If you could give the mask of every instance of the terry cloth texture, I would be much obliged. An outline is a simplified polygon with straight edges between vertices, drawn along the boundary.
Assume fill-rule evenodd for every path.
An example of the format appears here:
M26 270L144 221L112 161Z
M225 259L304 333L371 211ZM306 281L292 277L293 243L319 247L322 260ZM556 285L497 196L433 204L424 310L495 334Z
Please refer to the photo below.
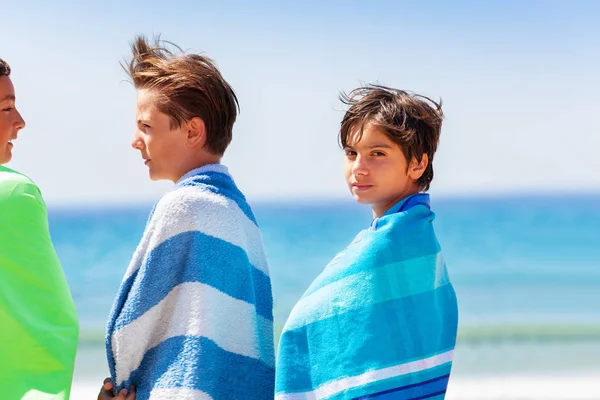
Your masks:
M361 232L345 250L336 256L312 284L293 309L281 335L277 359L276 400L333 399L443 399L447 387L456 339L458 319L457 302L454 290L449 280L444 260L432 226L434 215L430 208L428 194L417 194L402 200L383 216L374 220L370 228Z
M271 399L274 391L274 358L272 301L271 284L260 232L251 209L223 165L207 165L185 175L156 205L150 217L141 241L127 270L111 312L107 329L107 353L111 374L117 390L134 384L138 400L187 399Z

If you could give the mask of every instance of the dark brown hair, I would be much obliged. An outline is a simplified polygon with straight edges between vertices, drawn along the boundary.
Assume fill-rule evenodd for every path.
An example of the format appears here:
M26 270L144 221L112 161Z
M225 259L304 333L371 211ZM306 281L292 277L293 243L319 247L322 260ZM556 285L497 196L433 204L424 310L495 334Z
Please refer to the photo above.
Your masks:
M5 61L0 58L0 77L5 76L9 76L11 72L10 66Z
M378 85L367 85L353 90L348 94L344 93L340 94L340 100L349 107L341 123L339 138L340 145L344 148L348 145L349 136L354 130L358 129L356 137L349 140L360 140L365 124L370 123L380 127L392 141L399 145L409 163L414 157L420 163L424 153L428 156L427 168L417 182L421 191L427 191L433 178L433 158L438 146L443 116L441 99L438 103L424 96L409 92Z
M157 91L156 107L171 118L171 129L177 128L194 117L203 119L206 129L206 149L215 154L222 155L232 140L232 130L240 106L234 91L222 76L214 62L209 58L196 54L186 53L173 43L161 41L159 37L154 38L154 43L150 44L145 36L137 36L131 46L132 60L124 67L136 89L145 89ZM173 47L175 51L170 50L167 46Z

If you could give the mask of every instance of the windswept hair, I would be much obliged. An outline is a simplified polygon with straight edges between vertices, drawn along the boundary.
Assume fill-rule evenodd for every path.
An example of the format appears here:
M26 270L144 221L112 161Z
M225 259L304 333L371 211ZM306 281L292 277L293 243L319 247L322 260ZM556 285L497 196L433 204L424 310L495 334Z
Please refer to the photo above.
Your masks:
M214 62L209 58L196 54L187 53L173 43L161 40L157 36L151 44L145 36L137 36L131 45L132 58L124 67L136 89L147 89L157 93L156 107L171 118L171 129L177 128L194 117L203 119L206 129L206 146L208 150L222 156L232 139L232 131L239 109L239 103L234 91L222 76Z
M369 123L380 127L392 141L399 145L409 163L414 157L420 163L424 154L428 156L428 164L426 170L417 182L421 191L427 191L434 176L433 165L433 160L439 141L443 116L441 100L436 102L425 96L406 91L378 85L367 85L340 95L340 100L349 107L341 123L339 138L340 145L344 148L349 145L348 140L356 141L360 140L365 124Z

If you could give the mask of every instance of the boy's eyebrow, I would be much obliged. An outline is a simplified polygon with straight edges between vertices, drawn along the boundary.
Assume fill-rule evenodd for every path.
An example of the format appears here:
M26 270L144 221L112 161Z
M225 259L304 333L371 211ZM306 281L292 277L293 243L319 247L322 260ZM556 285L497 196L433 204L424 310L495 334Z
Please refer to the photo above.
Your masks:
M369 149L380 148L385 148L392 149L392 146L388 145L390 144L382 143L377 143L372 145L371 146L370 144Z
M378 143L368 146L368 149L381 148L393 149L394 148L390 145L385 143ZM348 144L343 148L348 149L353 149L353 146Z
M9 94L4 97L5 98L0 99L0 101L12 100L15 101L16 99L14 95L10 94Z

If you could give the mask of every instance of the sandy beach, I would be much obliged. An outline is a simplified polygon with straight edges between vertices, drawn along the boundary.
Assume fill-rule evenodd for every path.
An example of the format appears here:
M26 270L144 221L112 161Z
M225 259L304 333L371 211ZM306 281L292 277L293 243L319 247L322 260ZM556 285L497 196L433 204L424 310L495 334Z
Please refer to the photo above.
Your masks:
M568 376L562 375L533 375L529 376L519 375L500 377L488 377L484 376L475 378L460 377L450 380L447 398L449 400L490 400L494 399L527 400L559 400L600 399L600 375L590 375L585 376L577 375Z
M562 374L558 375L535 375L479 376L471 378L459 376L450 380L450 385L446 399L451 400L567 400L600 400L600 375L585 375L575 374L571 376ZM98 382L87 380L75 380L71 396L71 400L82 400L95 399L102 381Z
M600 349L600 342L561 342L486 344L471 346L459 345L446 399L451 400L600 400L600 370L597 360ZM105 352L101 347L84 348L79 351L71 397L72 400L95 400L103 380L108 374L105 365ZM534 364L528 365L528 360Z

